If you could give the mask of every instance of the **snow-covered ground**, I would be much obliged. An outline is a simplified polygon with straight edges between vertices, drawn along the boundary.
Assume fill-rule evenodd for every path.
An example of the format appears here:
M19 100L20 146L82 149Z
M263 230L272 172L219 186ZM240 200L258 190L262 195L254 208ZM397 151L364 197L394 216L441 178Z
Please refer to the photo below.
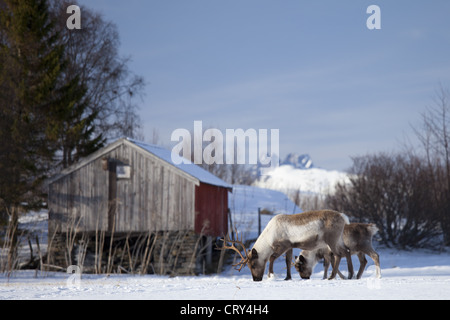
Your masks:
M293 281L284 281L285 272L282 258L275 265L276 278L272 279L265 278L262 282L253 282L247 267L239 273L233 269L229 269L218 275L204 276L175 277L148 275L144 276L114 275L82 275L81 279L62 273L37 274L33 271L16 271L9 279L3 274L0 279L0 299L114 299L211 300L260 300L271 299L278 300L333 299L450 299L450 253L440 254L423 251L415 252L399 252L391 250L378 250L380 254L382 273L382 279L375 279L373 264L371 260L362 280L322 280L321 265L316 266L315 273L310 280L303 280L293 271ZM355 268L359 265L354 260Z
M384 249L377 249L380 255L382 279L376 279L373 261L368 257L369 264L361 280L322 280L322 270L319 264L310 280L302 280L292 267L293 281L283 281L286 272L283 258L278 259L275 264L275 277L269 280L266 276L262 282L253 282L248 267L244 268L240 273L230 266L219 275L176 277L149 275L71 275L60 272L15 271L9 277L5 274L0 274L0 299L152 299L173 300L177 299L202 300L263 300L267 299L282 300L329 299L450 299L450 252L439 253L422 250L409 252ZM257 227L257 207L278 213L296 213L301 211L281 192L246 186L236 186L229 200L234 224L248 239L256 237ZM39 235L42 250L45 250L47 218L45 212L40 212L21 218L21 228L32 230L34 235ZM266 225L272 216L262 215L262 227ZM359 267L359 263L355 257L353 262L356 272ZM344 258L341 263L341 270L346 270L346 262ZM30 254L25 251L28 245L24 244L25 258ZM297 249L293 254L298 255Z

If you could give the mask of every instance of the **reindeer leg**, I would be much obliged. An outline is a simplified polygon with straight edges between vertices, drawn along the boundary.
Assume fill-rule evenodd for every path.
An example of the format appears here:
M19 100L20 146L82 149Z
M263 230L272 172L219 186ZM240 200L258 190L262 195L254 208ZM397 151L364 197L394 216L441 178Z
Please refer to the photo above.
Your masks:
M324 266L324 272L323 279L327 279L328 271L328 269L330 265L330 259L329 259L326 257L324 257L323 268ZM334 262L334 259L332 255L330 255L331 261L333 266Z
M381 271L379 257L378 253L372 249L366 254L369 255L371 257L375 264L376 268L376 275L379 280L381 277Z
M334 254L334 260L332 272L328 280L331 280L335 278L338 270L341 258L341 256L336 254Z
M330 253L329 256L328 260L326 256L324 259L324 278L322 279L326 279L327 277L327 272L331 259L331 263L333 267L334 265L334 254L332 253ZM339 271L341 270L337 269L337 272L341 279L348 279ZM326 268L325 267L325 263L327 263Z
M340 278L344 280L347 280L347 278L341 273L339 269L338 268L337 272Z
M274 263L274 261L279 257L275 253L271 255L269 259L269 265L268 278L272 278L274 275L273 267Z
M284 280L288 280L291 279L290 270L290 265L292 257L292 248L289 243L279 242L273 245L273 253L270 257L269 260L269 271L268 276L269 278L273 276L274 272L273 271L273 267L274 261L289 249L290 250L287 254L286 259L286 264L288 263L287 260L289 255L289 265L286 279Z
M286 262L287 274L285 279L283 280L291 280L291 270L292 258L293 250L291 247L286 253Z
M345 255L347 260L348 272L348 279L352 279L354 272L351 256L351 253L349 249L345 246L344 245Z
M353 271L354 273L351 257L351 253L349 249L345 246L343 242L338 243L332 247L330 247L331 250L334 255L335 261L333 267L332 273L329 279L330 280L334 279L339 270L339 266L341 258L345 256L347 260L348 270L348 279L351 279L353 276Z
M367 259L365 258L365 254L363 252L359 252L357 256L358 256L360 262L360 266L359 270L357 274L357 279L360 279L362 275L367 264Z

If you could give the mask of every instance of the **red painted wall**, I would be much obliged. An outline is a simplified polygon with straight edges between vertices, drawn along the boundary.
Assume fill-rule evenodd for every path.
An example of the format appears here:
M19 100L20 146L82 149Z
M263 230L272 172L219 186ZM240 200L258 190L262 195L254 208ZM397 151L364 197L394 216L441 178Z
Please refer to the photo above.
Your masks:
M196 186L195 195L195 230L198 234L202 233L209 236L221 237L227 234L228 230L228 189L221 187L200 183L200 185Z

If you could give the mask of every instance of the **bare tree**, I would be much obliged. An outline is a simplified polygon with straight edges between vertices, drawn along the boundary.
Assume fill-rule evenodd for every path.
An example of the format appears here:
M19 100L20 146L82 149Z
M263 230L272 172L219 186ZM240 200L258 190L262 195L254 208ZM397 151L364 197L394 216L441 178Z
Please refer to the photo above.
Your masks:
M433 198L436 202L442 204L439 208L440 221L444 236L444 241L445 245L450 245L450 91L442 86L441 84L436 92L434 100L434 105L427 107L425 112L422 115L422 128L413 128L416 134L423 146L426 156L429 168L434 172L434 183L429 187L433 188Z
M439 219L438 210L439 204L435 202L433 195L433 187L435 174L422 158L407 154L390 155L385 153L354 158L351 173L350 184L338 184L335 193L327 198L327 202L330 207L352 216L356 221L375 223L379 229L379 235L384 245L403 248L435 246L441 233L438 223Z
M106 20L99 14L86 7L81 6L82 18L82 28L70 30L66 28L66 21L68 17L66 10L69 5L73 5L76 1L70 1L50 0L51 11L54 16L59 34L59 42L64 46L67 63L65 70L65 78L79 77L82 85L87 89L83 103L87 105L87 113L95 115L95 131L91 134L96 135L102 134L106 138L114 138L120 136L125 136L136 138L142 138L141 124L136 99L142 96L144 85L143 78L132 73L129 68L130 57L119 56L120 40L116 25Z
M435 246L439 243L445 246L450 246L450 91L441 85L436 92L433 105L426 108L422 115L422 127L413 128L423 148L408 147L406 151L397 155L380 154L354 158L349 185L338 184L334 195L328 197L327 202L332 208L347 212L360 222L375 222L380 230L379 234L383 243L389 246L412 247Z

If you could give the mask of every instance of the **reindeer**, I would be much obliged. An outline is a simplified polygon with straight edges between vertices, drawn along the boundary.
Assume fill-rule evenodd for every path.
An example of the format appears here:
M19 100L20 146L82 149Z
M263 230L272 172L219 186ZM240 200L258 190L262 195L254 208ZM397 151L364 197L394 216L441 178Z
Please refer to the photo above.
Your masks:
M377 233L378 229L374 224L350 223L352 224L345 225L343 235L344 244L350 249L351 255L357 254L360 262L360 267L356 278L360 279L368 262L365 257L366 254L370 256L375 263L376 269L376 276L381 279L381 271L378 253L372 247L372 236ZM324 279L326 279L329 265L334 259L333 254L327 247L311 250L304 250L299 257L296 257L295 266L302 279L309 279L315 266L320 259L324 259ZM343 280L345 278L339 270L337 271L339 275Z
M344 226L349 223L347 216L339 212L328 210L322 210L320 211L313 211L292 215L278 215L271 219L266 227L256 241L252 249L248 251L241 240L231 240L228 236L224 240L224 245L222 249L231 249L239 253L241 261L234 265L240 271L246 264L250 268L252 275L253 281L262 281L267 261L270 259L269 274L270 278L273 274L273 261L286 252L286 257L287 275L285 280L291 280L291 270L292 248L299 248L305 250L313 250L327 246L335 256L333 270L329 279L334 279L338 270L341 257L346 256L348 264L349 278L353 276L353 268L350 256L350 252L345 246L342 237ZM234 244L240 244L244 250L244 256L240 251ZM233 245L227 245L228 241Z

